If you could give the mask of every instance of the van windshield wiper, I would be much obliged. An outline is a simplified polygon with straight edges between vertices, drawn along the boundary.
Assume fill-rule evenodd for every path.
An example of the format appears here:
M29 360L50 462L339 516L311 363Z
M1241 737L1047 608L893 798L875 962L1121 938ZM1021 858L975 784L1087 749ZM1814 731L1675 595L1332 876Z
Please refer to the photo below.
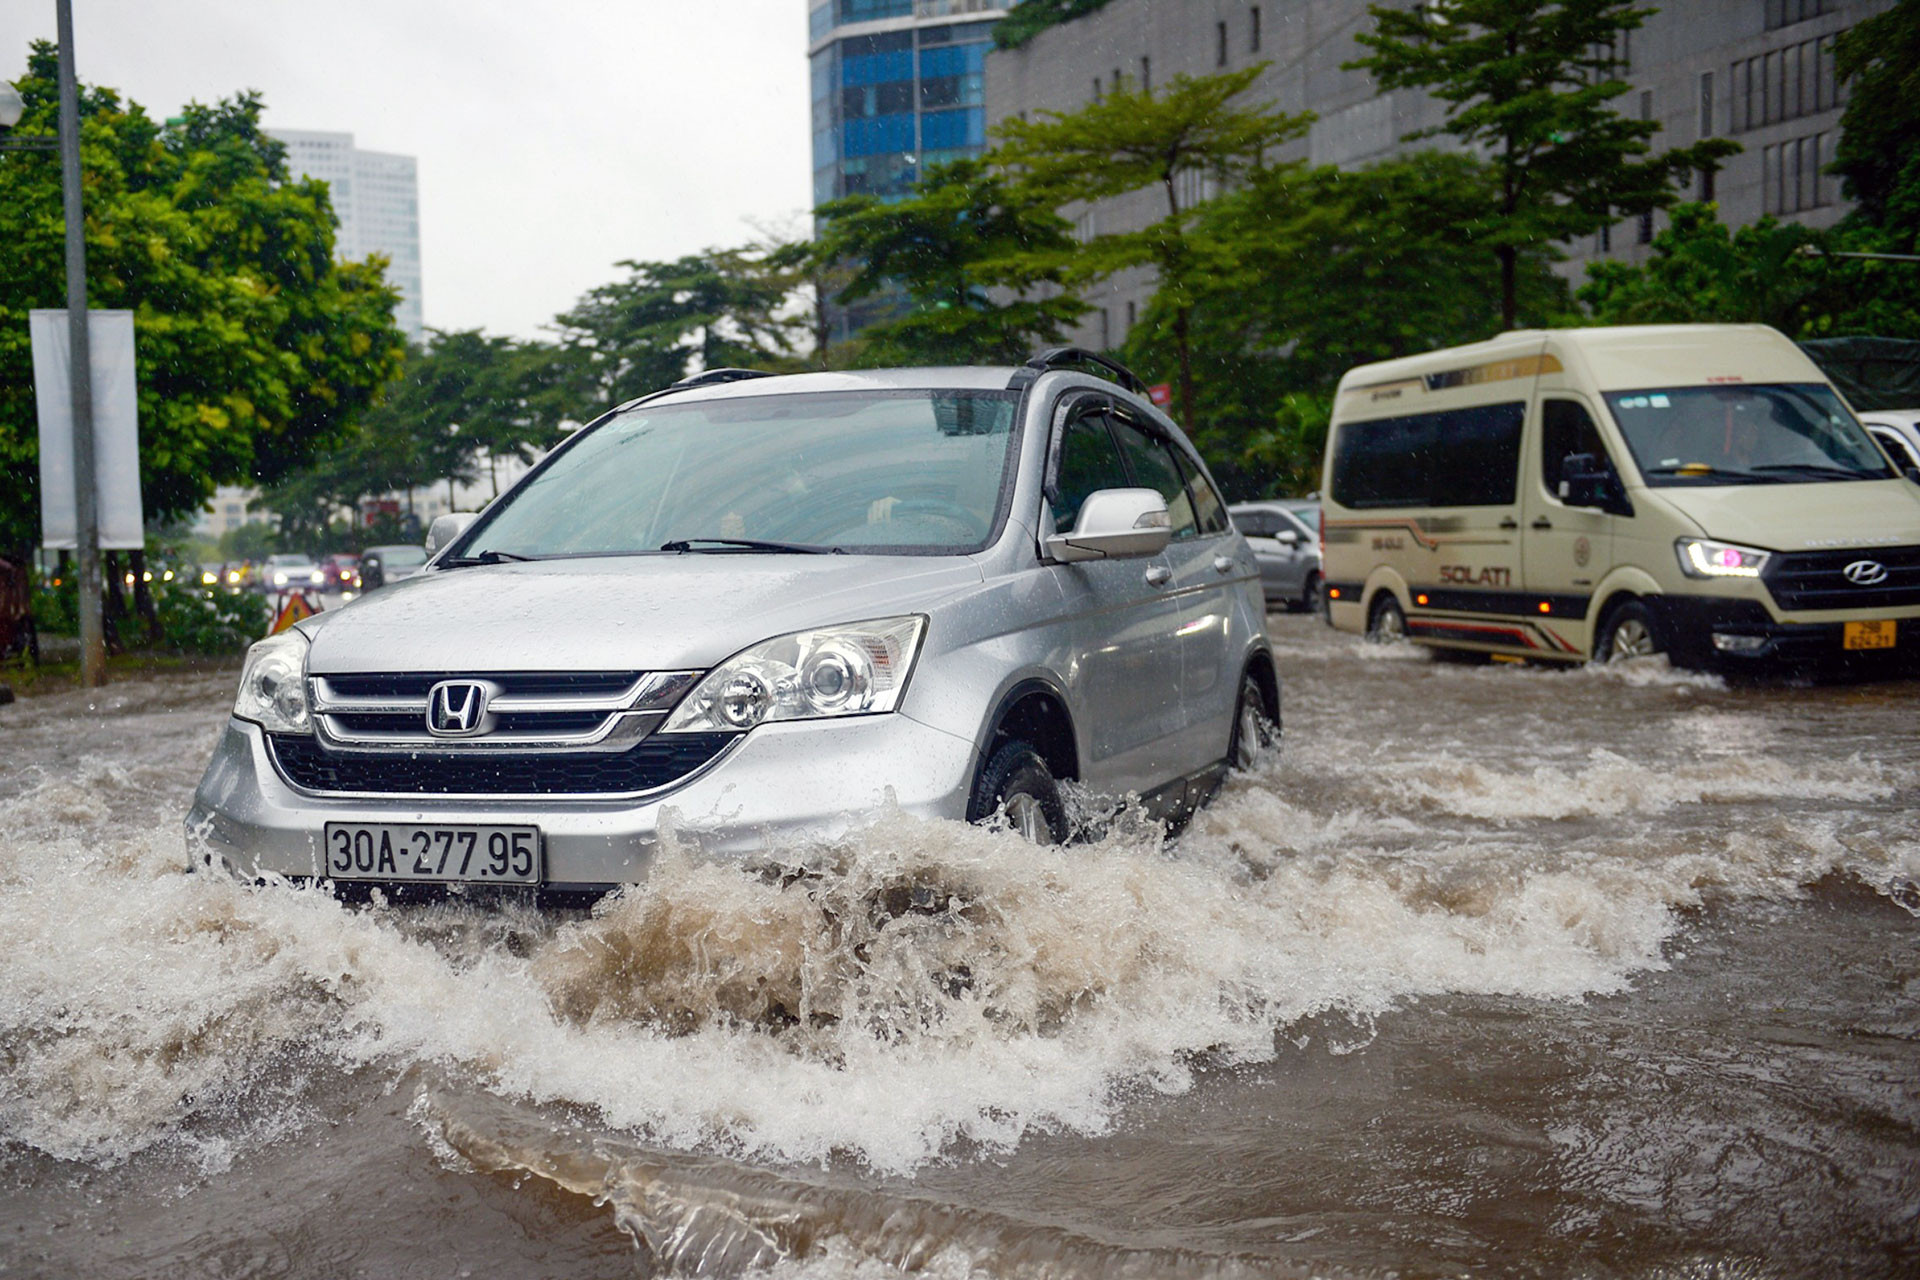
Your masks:
M1659 466L1643 468L1643 476L1676 476L1684 478L1703 478L1712 477L1765 482L1764 478L1757 476L1752 471L1727 469L1704 463L1688 463L1675 465Z
M726 549L814 554L840 553L840 549L777 541L713 537L697 537L672 540L662 544L658 549L664 552L690 553L704 546Z
M539 557L497 550L487 549L470 556L453 557L441 563L443 568L452 568L513 562L529 562Z
M1786 472L1839 479L1857 479L1886 478L1883 474L1877 476L1872 473L1826 464L1804 463L1768 464L1751 468L1756 472Z

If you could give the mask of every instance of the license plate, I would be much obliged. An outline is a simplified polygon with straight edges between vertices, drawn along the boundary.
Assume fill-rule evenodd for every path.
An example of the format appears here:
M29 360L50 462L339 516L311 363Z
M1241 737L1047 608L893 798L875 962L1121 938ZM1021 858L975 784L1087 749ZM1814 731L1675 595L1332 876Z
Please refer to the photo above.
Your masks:
M541 834L538 827L430 824L327 823L324 827L324 876L334 879L538 884L541 870Z
M1876 620L1872 621L1848 622L1844 624L1843 647L1847 650L1860 650L1894 648L1896 643L1897 624L1895 620Z

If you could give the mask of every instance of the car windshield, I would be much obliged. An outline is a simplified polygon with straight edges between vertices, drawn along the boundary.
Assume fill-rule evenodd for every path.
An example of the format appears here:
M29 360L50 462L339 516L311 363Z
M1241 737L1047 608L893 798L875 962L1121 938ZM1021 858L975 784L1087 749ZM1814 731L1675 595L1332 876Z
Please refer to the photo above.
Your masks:
M1776 483L1803 483L1883 479L1893 475L1879 452L1830 386L1814 383L1683 387L1608 393L1604 396L1647 484L1652 487Z
M669 550L734 552L851 550L914 554L955 554L983 549L999 522L1017 398L1008 392L922 391L813 393L726 398L692 403L636 406L582 436L484 520L462 545L462 556L503 558L642 553Z

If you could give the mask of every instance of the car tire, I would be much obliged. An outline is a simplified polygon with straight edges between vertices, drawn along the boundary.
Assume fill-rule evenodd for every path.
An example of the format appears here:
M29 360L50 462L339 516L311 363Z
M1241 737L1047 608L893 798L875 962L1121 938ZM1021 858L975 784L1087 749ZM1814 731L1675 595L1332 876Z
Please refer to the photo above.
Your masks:
M1310 614L1318 614L1324 611L1323 587L1321 575L1316 572L1308 575L1298 602L1298 610Z
M1650 613L1641 602L1635 600L1623 604L1610 611L1595 642L1593 656L1594 662L1609 663L1633 658L1657 656L1665 651L1653 624Z
M1407 638L1405 615L1390 591L1383 591L1370 611L1366 637L1371 643L1390 644L1404 642Z
M978 776L968 810L968 820L978 824L1004 812L1010 828L1034 844L1049 845L1064 843L1068 830L1065 808L1055 778L1038 752L1025 741L1014 739L1000 744Z
M1264 691L1250 671L1243 675L1234 713L1226 759L1230 770L1243 771L1250 767L1257 752L1271 748L1279 742L1281 734L1280 726L1269 714Z

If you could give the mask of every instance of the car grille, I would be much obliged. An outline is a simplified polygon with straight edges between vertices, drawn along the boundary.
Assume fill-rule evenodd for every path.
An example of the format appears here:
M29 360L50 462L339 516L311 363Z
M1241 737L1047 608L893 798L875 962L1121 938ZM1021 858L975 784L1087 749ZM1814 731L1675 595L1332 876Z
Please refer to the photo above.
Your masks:
M654 736L623 752L481 752L455 753L335 751L311 737L270 735L268 740L275 766L287 780L306 791L334 793L441 795L626 795L656 790L680 781L718 757L740 735L727 733L691 733Z
M311 707L322 744L340 750L404 749L421 752L553 751L622 753L654 731L697 680L700 672L616 672L320 673L309 676ZM427 714L433 688L448 680L481 687L486 692L479 720L470 733L453 735L430 733Z
M1762 578L1781 610L1804 611L1920 606L1920 545L1775 554L1766 566ZM1844 575L1848 566L1863 561L1877 562L1887 570L1886 580L1872 585L1857 585Z

